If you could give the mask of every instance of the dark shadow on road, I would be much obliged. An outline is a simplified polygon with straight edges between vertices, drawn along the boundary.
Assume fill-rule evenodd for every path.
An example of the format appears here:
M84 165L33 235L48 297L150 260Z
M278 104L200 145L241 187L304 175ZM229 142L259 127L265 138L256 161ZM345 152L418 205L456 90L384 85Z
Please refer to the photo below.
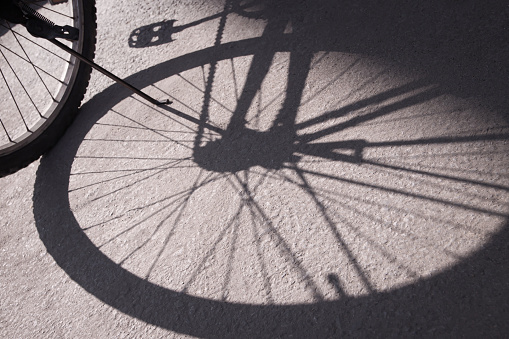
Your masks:
M164 62L129 78L133 84L144 87L173 75L206 64L214 65L217 61L252 54L253 61L231 122L224 131L207 122L213 76L206 81L203 110L196 117L171 109L157 114L176 114L199 126L193 145L193 159L200 167L221 174L233 174L257 166L269 169L293 168L304 191L315 203L325 219L329 220L327 208L322 205L312 184L306 182L305 171L295 166L302 156L310 155L327 160L355 164L368 164L383 170L399 171L506 191L509 187L489 181L470 179L363 159L363 153L371 147L446 144L481 141L508 141L509 135L502 133L479 133L467 136L449 136L373 142L361 139L316 143L318 139L447 94L463 97L476 97L486 106L498 111L507 119L509 78L508 5L494 1L402 1L381 3L376 1L364 0L351 3L332 1L251 1L242 11L255 8L251 15L268 21L262 37L220 44ZM48 251L63 270L83 288L107 304L129 315L170 330L200 337L374 337L501 336L509 332L509 227L506 214L496 215L505 220L501 231L493 235L482 249L442 272L408 286L358 297L345 295L339 276L330 273L328 280L337 292L338 300L297 305L253 305L210 300L167 289L136 276L111 260L86 236L69 206L69 178L76 153L87 133L114 105L129 95L115 84L90 100L82 109L90 114L79 117L67 140L41 160L34 191L34 213L38 232ZM357 101L353 104L304 122L294 122L307 74L311 66L311 56L318 51L338 51L361 54L383 59L410 70L421 70L423 75L420 80ZM245 127L245 113L265 77L276 50L291 52L286 98L273 127L264 133ZM133 48L170 42L174 22L168 21L166 29L159 24L149 25L134 31L130 41ZM420 92L312 133L298 134L298 130L345 116L349 111L395 98L416 90ZM277 230L249 197L250 192L246 190L246 203L271 232L277 236ZM213 17L225 20L227 14L239 8L235 2L225 12ZM204 137L206 130L216 132L221 138L208 141ZM290 22L294 26L291 34L282 33ZM222 232L236 230L233 221ZM371 189L385 191L392 189L371 185ZM346 247L340 234L335 234L339 244ZM421 199L434 199L424 195L416 195ZM397 194L411 195L403 191L393 191ZM331 175L330 180L345 180ZM328 224L334 232L333 220Z

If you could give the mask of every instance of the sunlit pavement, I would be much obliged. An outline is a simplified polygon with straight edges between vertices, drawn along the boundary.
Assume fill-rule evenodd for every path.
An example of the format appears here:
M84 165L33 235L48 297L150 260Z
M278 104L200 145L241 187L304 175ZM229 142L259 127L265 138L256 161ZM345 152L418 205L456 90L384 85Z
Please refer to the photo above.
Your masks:
M169 107L156 107L95 72L80 116L59 144L43 159L0 181L0 313L1 337L219 337L481 337L501 337L509 332L508 205L509 201L508 40L509 8L503 5L432 1L382 5L364 1L342 7L335 2L287 1L164 1L127 1L107 0L98 2L98 41L95 61L156 98L173 100Z

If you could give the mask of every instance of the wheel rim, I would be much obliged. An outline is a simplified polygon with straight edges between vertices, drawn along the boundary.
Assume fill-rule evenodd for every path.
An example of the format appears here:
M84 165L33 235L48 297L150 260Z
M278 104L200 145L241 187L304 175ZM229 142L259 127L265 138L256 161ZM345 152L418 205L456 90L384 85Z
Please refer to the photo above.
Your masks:
M24 27L2 21L0 41L0 68L2 72L0 83L3 103L0 115L0 156L5 156L13 153L21 149L35 140L47 129L64 108L77 76L79 65L78 60L57 48L48 41L31 36ZM83 48L84 34L83 10L81 1L74 0L67 3L53 6L49 4L32 4L32 7L58 25L68 25L78 28L80 32L79 40L66 44L75 50L81 53Z

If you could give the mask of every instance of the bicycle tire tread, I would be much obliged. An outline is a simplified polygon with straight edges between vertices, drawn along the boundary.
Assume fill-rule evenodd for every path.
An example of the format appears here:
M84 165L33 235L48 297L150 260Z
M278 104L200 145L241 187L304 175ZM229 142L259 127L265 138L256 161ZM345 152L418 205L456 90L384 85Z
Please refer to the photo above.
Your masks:
M76 81L72 88L65 106L55 119L40 136L22 148L10 154L0 157L0 178L14 173L28 166L50 150L60 139L78 115L80 107L89 84L92 70L91 66L81 62L80 64ZM88 0L83 2L84 10L85 22L84 22L86 34L84 42L83 53L88 59L93 60L95 54L96 38L96 11L95 0Z

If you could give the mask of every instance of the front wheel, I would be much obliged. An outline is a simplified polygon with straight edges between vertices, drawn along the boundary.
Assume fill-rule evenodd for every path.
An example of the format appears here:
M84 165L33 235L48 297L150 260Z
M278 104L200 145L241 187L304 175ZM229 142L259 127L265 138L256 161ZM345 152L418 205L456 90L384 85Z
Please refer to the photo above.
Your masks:
M30 36L24 27L1 20L0 25L0 90L2 94L0 100L0 176L4 176L26 166L38 158L56 143L76 116L90 79L91 67L62 51L48 41ZM89 59L93 59L95 50L96 22L95 1L70 0L58 5L51 5L46 1L37 1L30 4L33 9L60 26L69 25L79 29L79 39L67 45Z

